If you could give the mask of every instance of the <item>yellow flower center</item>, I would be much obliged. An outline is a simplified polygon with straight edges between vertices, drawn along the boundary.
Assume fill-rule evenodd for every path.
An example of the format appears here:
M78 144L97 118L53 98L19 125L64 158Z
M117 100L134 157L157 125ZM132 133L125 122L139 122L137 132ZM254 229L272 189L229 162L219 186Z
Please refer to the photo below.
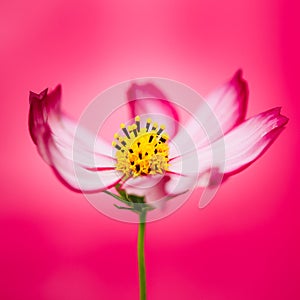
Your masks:
M116 155L117 160L116 169L123 172L126 177L137 177L137 176L161 174L168 169L169 164L168 163L169 147L167 143L169 136L163 132L166 126L162 125L158 127L158 123L152 123L151 119L147 120L145 127L141 127L140 117L136 115L134 124L127 126L124 123L120 125L124 135L119 135L117 132L114 136L115 140L112 144L117 150Z

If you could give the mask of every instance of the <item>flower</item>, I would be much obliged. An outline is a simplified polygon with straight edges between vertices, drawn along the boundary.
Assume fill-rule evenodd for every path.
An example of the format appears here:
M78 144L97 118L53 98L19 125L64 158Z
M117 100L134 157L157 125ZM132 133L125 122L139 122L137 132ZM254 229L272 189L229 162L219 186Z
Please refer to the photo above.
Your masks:
M279 106L245 120L248 100L248 86L239 69L232 78L205 98L206 102L200 104L198 109L184 125L179 121L179 114L175 104L169 101L160 89L151 83L141 84L132 83L127 92L127 103L131 116L121 124L119 132L115 134L111 145L99 136L95 137L85 128L77 128L77 124L61 110L61 85L49 93L47 89L38 94L30 92L29 128L32 139L44 161L50 165L59 179L74 191L95 193L115 187L118 192L143 198L148 203L171 196L176 196L196 186L213 186L220 178L223 180L243 170L260 157L280 134L288 120L285 116L281 115ZM75 148L73 147L76 134L80 129L81 133ZM213 149L223 154L216 162ZM205 123L207 133L200 129L199 123ZM187 135L192 139L193 148L187 142ZM92 139L94 148L89 143Z

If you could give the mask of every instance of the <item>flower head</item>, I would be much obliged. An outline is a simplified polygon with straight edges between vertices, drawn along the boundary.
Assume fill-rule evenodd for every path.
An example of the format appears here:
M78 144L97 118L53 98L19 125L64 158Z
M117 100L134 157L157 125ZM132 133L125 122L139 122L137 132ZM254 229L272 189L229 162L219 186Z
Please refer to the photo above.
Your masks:
M133 82L127 91L128 107L131 115L124 119L119 131L113 136L111 145L100 137L96 137L84 128L77 128L77 124L61 111L61 86L49 93L45 90L39 94L30 93L29 127L31 136L41 156L53 169L58 178L71 189L82 192L97 192L115 188L120 194L133 195L148 203L167 197L178 195L197 186L212 186L218 181L217 177L226 178L243 170L259 158L280 134L289 119L280 114L280 108L274 108L245 120L248 100L248 84L242 77L242 72L238 71L233 78L207 96L205 103L201 103L185 124L181 123L176 105L169 100L158 87L150 83L139 85ZM223 149L224 156L221 163L213 160L212 150ZM75 136L79 129L81 134L75 148L73 146ZM187 141L187 133L193 143L192 148ZM205 124L206 133L200 128L199 124ZM181 151L177 150L176 145L180 145ZM209 131L209 140L206 136Z
M167 134L163 133L165 127L164 125L158 126L157 122L152 124L152 120L148 117L145 127L141 127L140 116L135 116L135 123L127 127L122 123L120 126L125 136L120 136L117 132L114 137L117 140L112 142L112 145L118 150L116 154L117 161L116 166L116 170L123 172L126 178L149 175L163 174L163 172L168 170L168 163L169 147L167 143L169 138Z

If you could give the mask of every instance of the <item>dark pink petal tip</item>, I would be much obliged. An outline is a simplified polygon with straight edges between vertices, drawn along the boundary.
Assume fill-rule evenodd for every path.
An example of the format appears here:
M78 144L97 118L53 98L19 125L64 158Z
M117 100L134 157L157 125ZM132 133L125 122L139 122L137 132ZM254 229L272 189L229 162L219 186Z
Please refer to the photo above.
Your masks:
M31 91L30 92L29 98L29 102L31 105L33 101L37 101L42 100L47 96L48 88L46 88L46 89L41 92L42 93L37 94Z
M269 130L271 131L276 128L282 127L286 125L290 119L283 115L281 115L281 111L282 107L275 107L258 115L258 117L265 120L265 122L267 122L273 120L274 122L273 127Z
M37 143L37 137L41 132L45 130L45 126L47 122L49 114L54 113L56 114L60 112L61 90L61 85L58 85L54 90L48 93L48 89L43 90L42 92L38 94L30 91L29 98L30 107L29 116L29 128L30 134L32 139L35 144Z
M240 68L239 70L237 70L230 81L230 83L234 85L237 89L247 94L249 93L248 85L247 81L243 78L243 72Z
M243 73L241 69L239 69L234 75L230 82L236 90L237 96L238 101L240 101L239 110L239 117L237 121L237 124L245 119L248 105L249 91L248 85L247 81L242 77Z
M281 107L277 107L277 127L282 127L286 125L288 122L289 120L290 119L285 116L280 114L281 112Z

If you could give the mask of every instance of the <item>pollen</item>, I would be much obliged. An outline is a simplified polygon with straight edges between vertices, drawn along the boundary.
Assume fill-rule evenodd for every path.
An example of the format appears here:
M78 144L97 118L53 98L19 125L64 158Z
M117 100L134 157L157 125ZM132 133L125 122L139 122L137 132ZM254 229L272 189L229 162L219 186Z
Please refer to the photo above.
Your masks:
M160 174L168 170L169 165L168 161L169 149L168 143L169 137L165 132L164 134L165 126L163 125L159 125L150 119L146 119L145 127L142 127L140 116L136 116L133 124L126 126L123 122L120 126L123 134L115 133L112 145L116 150L116 157L117 161L116 165L116 169L123 172L127 178L132 177Z

